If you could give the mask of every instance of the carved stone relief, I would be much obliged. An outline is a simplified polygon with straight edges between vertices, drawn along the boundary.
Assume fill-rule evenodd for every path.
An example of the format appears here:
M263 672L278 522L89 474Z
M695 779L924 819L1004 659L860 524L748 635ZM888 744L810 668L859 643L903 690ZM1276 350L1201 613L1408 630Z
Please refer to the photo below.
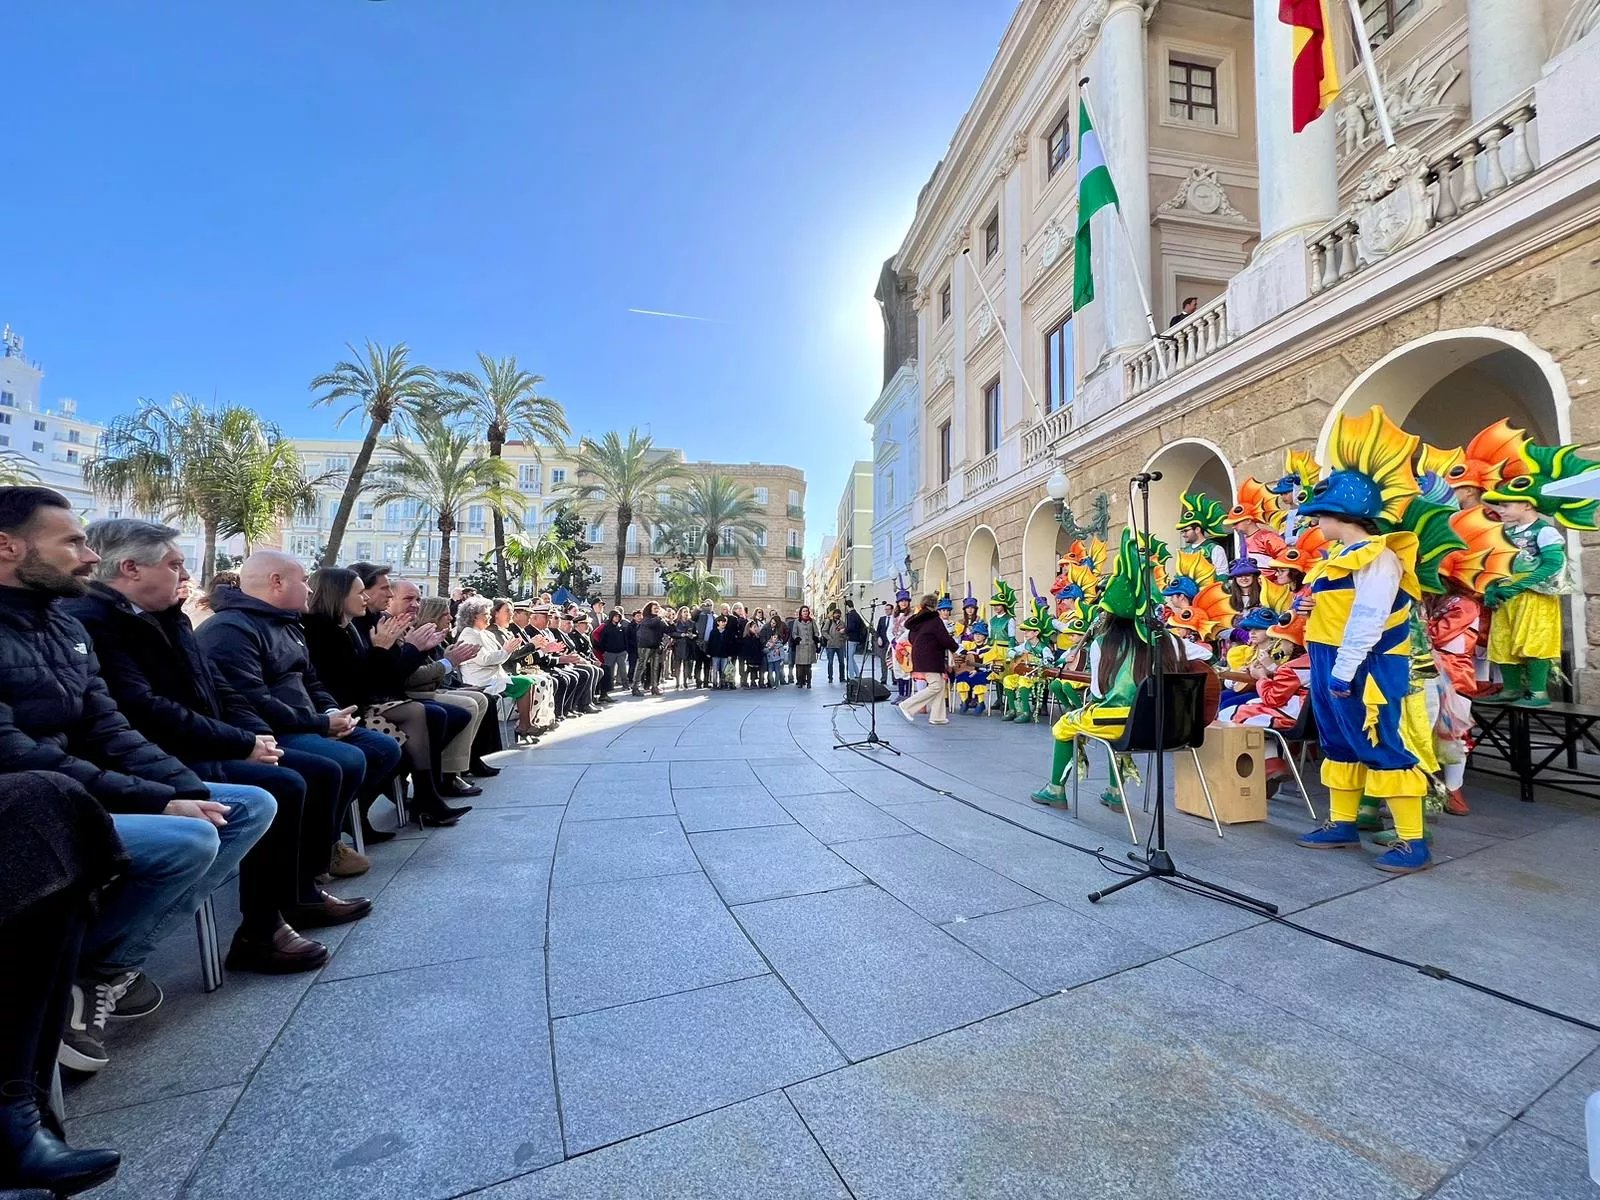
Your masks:
M1390 121L1398 137L1402 130L1413 131L1412 142L1421 142L1435 128L1455 124L1467 115L1466 105L1445 102L1444 97L1461 77L1461 72L1444 56L1427 65L1419 57L1414 59L1396 76L1385 73L1381 83ZM1381 129L1371 94L1363 92L1348 93L1336 112L1340 165L1347 164L1382 141Z
M1192 168L1188 177L1182 181L1174 195L1159 205L1157 211L1158 215L1172 216L1181 214L1212 219L1220 223L1239 224L1248 222L1248 218L1231 203L1215 168L1202 164Z

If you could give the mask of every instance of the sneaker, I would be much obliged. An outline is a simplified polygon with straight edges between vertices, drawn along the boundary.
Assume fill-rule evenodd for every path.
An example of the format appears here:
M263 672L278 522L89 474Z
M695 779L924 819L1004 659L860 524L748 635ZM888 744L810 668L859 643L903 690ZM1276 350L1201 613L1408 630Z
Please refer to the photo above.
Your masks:
M1390 849L1376 859L1373 865L1379 870L1394 874L1405 874L1430 869L1433 864L1430 850L1425 841L1418 843L1397 840Z
M90 977L71 984L71 1009L58 1052L58 1062L67 1069L85 1074L97 1073L109 1060L104 1044L106 1024L112 1007L112 986L110 982Z
M1031 794L1030 799L1038 804L1056 807L1067 807L1069 803L1064 790L1058 793L1051 787L1047 786Z
M897 704L894 709L910 723L915 724L915 715Z
M946 719L936 720L930 719L929 724L931 725L938 726L949 725L950 722L947 717Z
M1122 811L1125 805L1121 796L1116 790L1108 788L1100 794L1100 803L1106 807L1118 811Z
M347 878L359 876L370 870L371 862L367 857L357 852L341 840L334 845L329 873L334 878Z
M164 998L162 990L150 977L141 971L121 972L110 980L112 997L111 1017L121 1020L136 1019L150 1014L159 1008Z
M1329 821L1318 829L1310 832L1297 839L1297 845L1307 848L1320 849L1334 849L1361 846L1360 834L1355 822L1339 822Z

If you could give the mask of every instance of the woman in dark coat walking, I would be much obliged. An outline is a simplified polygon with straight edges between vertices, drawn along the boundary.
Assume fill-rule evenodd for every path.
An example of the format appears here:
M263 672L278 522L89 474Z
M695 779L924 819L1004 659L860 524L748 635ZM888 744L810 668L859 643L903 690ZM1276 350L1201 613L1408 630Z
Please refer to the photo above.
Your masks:
M949 654L958 649L957 643L936 611L936 597L926 594L921 600L918 611L907 620L906 631L910 645L913 688L919 680L925 683L925 687L899 704L898 711L913 724L915 712L925 709L929 710L929 724L936 725L948 724L946 692L946 671Z

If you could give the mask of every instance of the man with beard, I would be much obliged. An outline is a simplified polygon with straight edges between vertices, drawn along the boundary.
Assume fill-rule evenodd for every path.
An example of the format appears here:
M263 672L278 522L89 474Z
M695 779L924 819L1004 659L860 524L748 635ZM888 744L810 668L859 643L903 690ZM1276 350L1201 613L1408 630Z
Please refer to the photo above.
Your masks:
M108 1061L103 1041L108 1016L137 1017L153 1012L163 999L161 989L139 969L160 940L192 915L231 873L271 824L278 808L271 794L255 786L203 782L188 766L138 733L119 711L100 675L99 663L86 631L59 601L85 595L98 557L89 547L82 522L62 495L42 487L0 487L0 773L43 770L66 776L84 786L107 811L132 863L106 892L85 938L72 992L72 1010L60 1052L62 1064L81 1072L96 1072Z

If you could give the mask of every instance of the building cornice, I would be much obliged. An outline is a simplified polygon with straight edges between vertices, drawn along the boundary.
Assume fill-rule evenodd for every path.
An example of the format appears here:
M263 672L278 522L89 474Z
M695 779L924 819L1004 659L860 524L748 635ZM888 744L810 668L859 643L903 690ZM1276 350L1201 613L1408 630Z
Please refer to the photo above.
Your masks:
M875 425L884 412L894 405L914 396L917 383L919 363L914 356L901 365L882 390L866 414L864 420Z

